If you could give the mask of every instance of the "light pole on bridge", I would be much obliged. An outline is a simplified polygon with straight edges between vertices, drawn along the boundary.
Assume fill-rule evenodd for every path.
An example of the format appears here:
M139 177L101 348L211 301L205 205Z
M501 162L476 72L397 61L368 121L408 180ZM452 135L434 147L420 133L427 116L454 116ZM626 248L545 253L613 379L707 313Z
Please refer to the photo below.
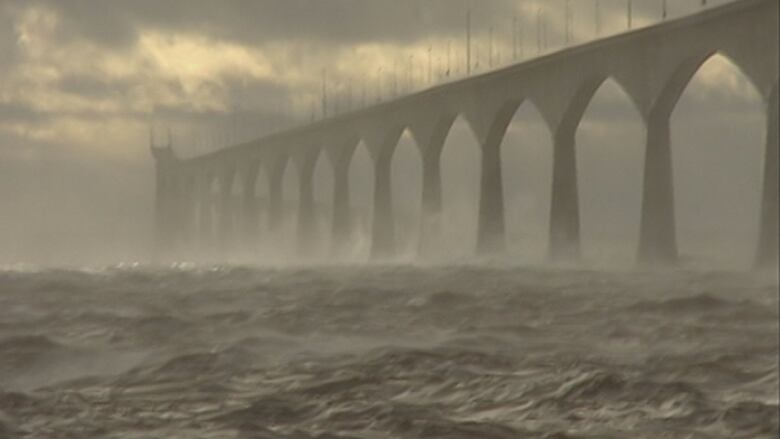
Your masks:
M470 76L471 70L471 10L468 8L466 18L466 77Z

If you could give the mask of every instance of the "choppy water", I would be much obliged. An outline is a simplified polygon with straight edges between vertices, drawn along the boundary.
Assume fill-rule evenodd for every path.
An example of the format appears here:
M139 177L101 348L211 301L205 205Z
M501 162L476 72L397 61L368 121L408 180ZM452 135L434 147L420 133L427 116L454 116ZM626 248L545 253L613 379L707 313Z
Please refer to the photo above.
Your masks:
M134 267L89 271L8 270L0 272L0 438L687 438L770 438L778 435L778 281L731 273L607 273L476 267L386 267L306 269L186 268L159 269Z

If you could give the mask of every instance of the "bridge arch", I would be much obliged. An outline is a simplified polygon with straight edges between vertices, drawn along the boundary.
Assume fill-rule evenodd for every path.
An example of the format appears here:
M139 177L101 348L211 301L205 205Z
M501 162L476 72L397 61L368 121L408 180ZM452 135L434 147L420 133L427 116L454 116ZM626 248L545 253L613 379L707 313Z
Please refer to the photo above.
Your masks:
M578 181L578 191L582 253L585 260L597 263L627 261L633 260L638 235L642 188L642 174L645 146L643 120L635 101L622 85L614 77L606 77L598 83L598 87L593 90L576 128L576 170Z
M763 101L755 82L731 57L720 51L707 54L687 81L671 113L671 150L675 192L676 233L681 256L703 259L719 264L743 264L753 258L760 220L766 122Z
M552 169L553 147L549 124L531 97L518 104L514 101L508 105L516 105L501 146L501 159L505 210L507 251L513 260L534 260L545 254L548 239L550 212L550 191L552 180Z
M392 157L391 170L391 181L396 244L397 254L404 258L414 258L418 253L421 216L423 167L420 146L418 146L409 128L403 131Z
M266 248L265 244L270 234L270 189L269 176L267 168L261 164L258 169L254 184L254 192L256 212L254 222L255 237L253 242L257 244L259 249Z
M298 169L293 160L290 159L285 161L282 165L281 209L279 213L281 221L277 230L273 232L274 247L278 249L282 256L293 257L297 240L296 235L298 220L298 208L300 197L300 174Z
M333 167L328 163L328 157L324 151L317 156L313 171L313 191L315 231L313 236L312 251L318 256L324 256L331 245L331 232L333 225L333 214L334 210L333 201L333 194L335 190L334 171Z
M657 113L661 115L670 115L674 110L680 98L694 77L701 69L704 64L714 58L723 60L738 70L743 77L752 85L754 89L760 92L761 86L756 80L755 74L749 74L747 70L741 66L747 61L740 60L741 56L738 54L731 55L726 50L716 49L708 49L691 56L683 60L668 79L656 99L650 113Z
M464 116L461 114L456 116L447 133L441 153L442 211L440 227L441 235L438 247L434 253L434 257L449 259L461 259L473 257L477 241L477 219L479 208L480 180L480 145L472 128Z
M350 236L344 248L345 257L349 259L365 260L369 258L371 245L371 224L373 213L374 185L374 167L372 158L365 141L361 139L357 145L349 160L348 173L349 188Z

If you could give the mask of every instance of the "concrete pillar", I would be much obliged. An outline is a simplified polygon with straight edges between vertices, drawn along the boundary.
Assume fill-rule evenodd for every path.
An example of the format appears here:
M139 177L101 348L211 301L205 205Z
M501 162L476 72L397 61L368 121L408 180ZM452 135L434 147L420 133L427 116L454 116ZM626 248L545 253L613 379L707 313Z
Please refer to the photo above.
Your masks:
M256 185L259 169L259 163L255 162L247 166L244 170L242 177L241 227L241 231L243 246L245 250L250 251L256 250L257 238L259 227L259 209L256 191Z
M158 256L162 256L162 254L165 250L170 248L171 241L170 230L170 202L171 198L170 194L171 188L171 184L167 169L158 163L156 169L155 208L155 252Z
M331 254L335 256L340 255L351 237L351 211L349 197L349 157L334 162L333 171L334 184L332 222L332 230L330 248Z
M757 268L777 268L778 264L778 149L778 89L776 85L767 102L767 127L765 161L764 165L763 188L758 246L755 264Z
M302 257L310 256L314 246L316 222L314 207L313 180L313 174L317 156L309 152L310 156L299 159L297 169L299 177L299 200L297 220L296 247L298 255Z
M503 186L501 167L500 145L504 133L498 136L489 136L488 140L481 145L481 174L477 242L477 255L485 255L505 252L505 224Z
M640 226L640 236L638 258L639 264L671 265L677 262L678 254L676 238L673 185L672 163L670 141L670 111L660 111L651 113L646 119L646 133L647 137L645 155L643 191Z
M185 253L185 256L190 257L197 241L196 218L197 191L196 182L193 177L189 176L182 181L181 191L182 189L181 198L180 214L181 220L181 241L182 249Z
M284 216L284 207L282 187L286 161L278 161L270 167L268 172L269 184L268 227L271 234L277 237L280 232Z
M576 164L576 157L575 138L577 125L566 124L558 128L554 134L553 168L549 239L549 257L555 261L568 261L578 259L580 255L580 220L578 190L578 180Z
M395 248L394 220L392 202L391 179L391 165L392 153L386 153L381 150L374 160L374 194L373 201L371 259L385 259L394 256Z
M211 252L214 241L213 218L214 207L213 204L212 181L213 177L210 173L206 173L199 182L199 231L200 249L203 254Z
M421 223L420 227L419 246L418 250L420 254L429 254L438 243L441 227L442 203L442 188L440 164L441 158L442 145L431 147L423 151L422 158L423 177L422 192Z
M234 205L232 191L234 181L235 169L229 165L223 169L218 178L219 185L218 222L219 233L218 234L218 247L222 250L226 250L230 249L233 243L234 225Z

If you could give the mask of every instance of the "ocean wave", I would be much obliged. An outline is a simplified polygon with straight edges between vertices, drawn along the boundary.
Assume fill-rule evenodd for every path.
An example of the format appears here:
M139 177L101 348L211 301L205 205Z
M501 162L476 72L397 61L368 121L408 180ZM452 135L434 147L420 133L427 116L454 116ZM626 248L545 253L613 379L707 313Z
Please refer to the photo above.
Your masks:
M768 437L777 431L777 288L770 283L731 273L570 271L487 266L405 266L256 268L183 264L165 267L136 265L67 270L0 270L0 413L0 436L104 438L169 437L368 438L653 438L657 437L736 438Z

